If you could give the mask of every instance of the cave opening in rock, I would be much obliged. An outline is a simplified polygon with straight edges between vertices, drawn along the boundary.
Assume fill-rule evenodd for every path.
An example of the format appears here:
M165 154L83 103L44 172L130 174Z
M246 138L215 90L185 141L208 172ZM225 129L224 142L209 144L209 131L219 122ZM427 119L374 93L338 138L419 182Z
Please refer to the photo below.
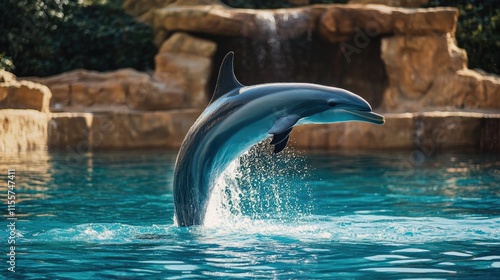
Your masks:
M211 95L215 86L219 66L226 53L230 51L235 51L235 72L238 79L245 85L273 82L301 82L314 83L344 88L364 97L374 108L380 107L387 82L387 76L384 63L381 57L381 37L373 37L362 47L358 47L354 40L342 42L332 43L325 40L315 33L309 33L302 36L290 39L268 38L270 37L256 38L233 37L223 36L211 36L207 39L215 41L218 46L214 61L208 93Z

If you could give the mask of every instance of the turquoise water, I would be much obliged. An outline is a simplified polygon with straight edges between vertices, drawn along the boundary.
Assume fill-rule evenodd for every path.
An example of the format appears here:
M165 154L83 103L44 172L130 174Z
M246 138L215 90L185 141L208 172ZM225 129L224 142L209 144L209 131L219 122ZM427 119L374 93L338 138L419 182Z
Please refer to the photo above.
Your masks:
M7 186L7 169L16 169L16 255L15 272L8 271L9 229L4 226L0 237L3 253L1 275L11 278L32 279L113 279L213 278L217 276L226 278L333 279L364 279L368 278L401 279L495 279L500 273L500 156L469 153L440 153L427 156L409 151L369 153L299 152L276 156L257 148L233 163L219 181L211 201L205 227L177 228L173 222L172 176L175 152L158 151L99 152L83 154L56 152L37 152L6 155L0 160L2 185ZM1 200L7 201L7 188L2 188Z

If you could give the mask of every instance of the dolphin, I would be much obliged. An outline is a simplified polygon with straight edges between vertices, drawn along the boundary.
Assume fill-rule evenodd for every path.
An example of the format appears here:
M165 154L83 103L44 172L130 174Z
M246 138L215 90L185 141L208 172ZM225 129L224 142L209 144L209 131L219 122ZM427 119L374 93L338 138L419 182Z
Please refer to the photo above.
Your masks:
M343 89L308 83L273 83L245 86L236 79L233 68L234 52L228 52L221 65L215 91L209 104L189 130L182 143L177 157L174 169L173 189L175 214L174 221L179 226L202 225L213 187L217 179L231 162L254 145L263 140L272 136L270 144L274 146L274 153L278 153L286 147L291 132L294 126L302 124L318 124L355 121L366 122L380 125L384 123L384 117L373 112L369 103L359 96Z

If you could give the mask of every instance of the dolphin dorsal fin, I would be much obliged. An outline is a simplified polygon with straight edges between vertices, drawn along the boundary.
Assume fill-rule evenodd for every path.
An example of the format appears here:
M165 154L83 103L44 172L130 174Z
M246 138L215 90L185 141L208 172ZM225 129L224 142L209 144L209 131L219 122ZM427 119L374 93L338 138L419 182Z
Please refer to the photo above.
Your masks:
M225 94L234 89L244 87L237 79L234 74L234 68L233 64L234 58L234 52L230 51L224 58L220 68L216 86L212 97L209 103L210 104Z

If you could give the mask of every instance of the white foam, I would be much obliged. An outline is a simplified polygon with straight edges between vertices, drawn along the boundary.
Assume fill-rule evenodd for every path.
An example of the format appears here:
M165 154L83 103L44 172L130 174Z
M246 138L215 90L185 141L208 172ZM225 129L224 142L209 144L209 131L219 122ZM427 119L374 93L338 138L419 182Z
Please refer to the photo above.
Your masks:
M288 150L279 155L271 155L265 142L245 152L240 158L233 161L218 179L215 185L207 207L207 211L204 222L205 226L210 228L233 229L252 231L252 227L258 227L259 232L263 226L267 229L282 227L288 222L293 221L299 216L310 215L313 202L299 203L298 198L298 193L309 187L305 185L296 186L304 176L304 160ZM262 225L267 221L272 220L272 224Z

